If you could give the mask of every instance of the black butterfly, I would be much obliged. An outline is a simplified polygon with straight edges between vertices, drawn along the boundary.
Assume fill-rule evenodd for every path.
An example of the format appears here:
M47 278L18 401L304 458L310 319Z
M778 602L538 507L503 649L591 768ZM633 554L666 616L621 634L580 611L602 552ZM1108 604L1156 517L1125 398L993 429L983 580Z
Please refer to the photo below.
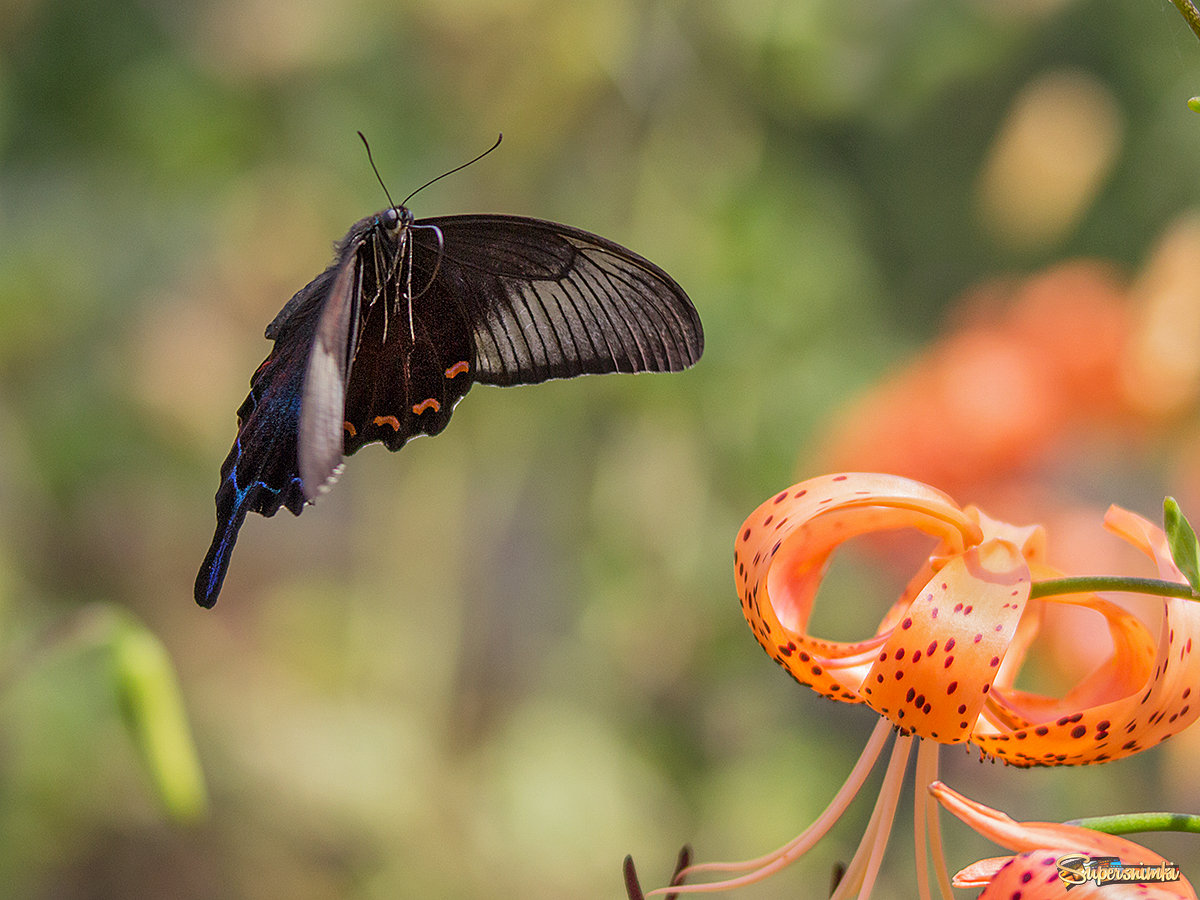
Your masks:
M659 267L622 246L585 231L552 222L505 215L457 215L416 220L402 203L358 221L336 248L334 263L289 301L264 332L275 346L251 379L250 393L238 411L238 432L216 493L217 529L194 586L198 604L211 608L217 600L239 529L250 510L270 517L283 505L296 516L337 478L344 457L377 440L394 452L419 434L437 435L447 425L455 405L476 382L504 386L612 372L679 371L697 362L703 350L702 326L695 308L679 285Z

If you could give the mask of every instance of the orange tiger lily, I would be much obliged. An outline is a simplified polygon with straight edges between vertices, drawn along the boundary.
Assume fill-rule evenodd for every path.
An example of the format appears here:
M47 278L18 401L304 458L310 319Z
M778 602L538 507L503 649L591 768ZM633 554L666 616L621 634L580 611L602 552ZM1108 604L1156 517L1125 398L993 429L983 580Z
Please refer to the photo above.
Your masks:
M962 870L954 877L953 885L960 888L984 887L979 900L999 900L1018 896L1025 900L1050 900L1054 898L1110 898L1127 895L1117 892L1115 882L1101 882L1083 879L1082 859L1114 859L1125 865L1145 869L1159 868L1162 877L1179 879L1128 885L1135 889L1135 896L1149 900L1196 900L1196 894L1190 883L1172 863L1158 854L1125 838L1077 826L1042 822L1018 822L1000 812L963 796L940 782L933 782L928 790L946 809L983 836L1017 853L1013 856L982 860Z
M1063 577L1046 560L1046 535L1039 526L1020 527L997 521L929 486L897 476L853 473L812 478L774 495L745 520L735 543L736 581L745 616L761 646L797 681L834 700L870 706L882 718L852 774L824 814L800 837L771 854L745 863L695 865L680 872L680 878L706 871L744 871L748 873L717 883L672 886L672 892L727 889L760 880L807 852L845 809L873 766L892 728L899 734L868 831L835 896L868 896L882 859L912 742L918 742L917 780L924 786L936 780L938 744L971 743L983 754L1020 767L1095 764L1139 752L1182 730L1200 715L1191 687L1200 684L1200 603L1160 596L1161 616L1152 629L1119 605L1090 592L1037 597L1033 583ZM852 537L907 527L938 538L938 545L867 640L849 643L817 638L806 631L817 593L834 549ZM1103 617L1114 645L1108 659L1059 698L1015 689L1014 680L1037 632L1047 602L1087 607ZM1107 527L1155 561L1160 579L1188 588L1170 556L1162 530L1136 515L1113 506L1105 518ZM932 847L944 896L950 896L932 800L920 791L916 811L920 896L927 897L926 835Z

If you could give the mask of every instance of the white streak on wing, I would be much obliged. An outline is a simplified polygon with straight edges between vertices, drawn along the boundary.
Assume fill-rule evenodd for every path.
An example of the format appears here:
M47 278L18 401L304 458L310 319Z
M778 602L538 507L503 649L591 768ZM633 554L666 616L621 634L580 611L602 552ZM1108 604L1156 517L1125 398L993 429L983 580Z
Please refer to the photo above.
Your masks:
M341 459L343 450L342 438L344 410L345 384L341 364L318 339L311 350L305 377L299 425L298 450L299 471L305 499L311 501L324 489Z
M339 473L344 448L343 439L346 388L349 366L348 340L352 308L359 275L358 256L361 240L347 250L347 255L336 276L320 318L306 368L303 386L298 429L298 467L305 499L310 502L329 489Z

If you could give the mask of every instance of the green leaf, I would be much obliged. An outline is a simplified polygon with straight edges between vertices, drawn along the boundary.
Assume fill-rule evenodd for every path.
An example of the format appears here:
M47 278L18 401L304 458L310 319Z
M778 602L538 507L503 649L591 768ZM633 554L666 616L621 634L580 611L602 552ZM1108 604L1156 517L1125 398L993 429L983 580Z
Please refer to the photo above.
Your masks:
M168 814L180 821L193 820L203 815L207 803L203 776L188 725L180 692L168 653L157 637L139 624L128 622L118 626L110 644L116 692L128 728L142 755L153 783Z
M1116 835L1149 832L1174 832L1200 834L1200 815L1181 813L1157 812L1143 812L1075 819L1064 823Z
M1194 591L1200 588L1200 549L1195 532L1173 497L1167 497L1164 501L1164 526L1173 560Z

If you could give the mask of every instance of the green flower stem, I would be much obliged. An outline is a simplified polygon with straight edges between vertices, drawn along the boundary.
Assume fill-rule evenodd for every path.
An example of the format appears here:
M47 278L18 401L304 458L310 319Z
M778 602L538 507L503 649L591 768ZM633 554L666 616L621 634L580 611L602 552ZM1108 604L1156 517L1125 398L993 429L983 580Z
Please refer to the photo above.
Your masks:
M1110 834L1118 835L1140 832L1163 832L1200 833L1200 815L1162 812L1145 812L1076 819L1063 824L1075 825Z
M1173 3L1181 13L1196 36L1200 39L1200 12L1194 4L1189 0L1172 0Z
M1048 580L1032 583L1030 595L1031 599L1055 595L1109 591L1129 592L1196 600L1200 598L1188 584L1155 579L1114 576L1083 576Z

